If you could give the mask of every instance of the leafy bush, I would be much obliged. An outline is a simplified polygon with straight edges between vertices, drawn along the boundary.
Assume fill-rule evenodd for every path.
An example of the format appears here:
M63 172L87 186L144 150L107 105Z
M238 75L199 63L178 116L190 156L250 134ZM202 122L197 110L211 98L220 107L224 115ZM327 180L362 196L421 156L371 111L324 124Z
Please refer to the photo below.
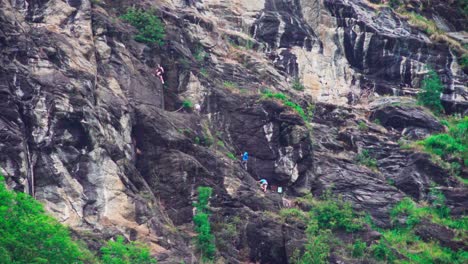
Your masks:
M293 259L290 261L295 264L322 264L329 263L328 258L330 254L329 237L331 236L331 232L329 230L325 230L320 232L316 235L308 235L308 241L305 245L305 249L304 254L300 257L298 253L294 254Z
M430 70L424 79L422 83L422 88L421 86L422 91L418 95L418 102L423 105L427 107L436 113L440 113L444 111L441 101L440 96L444 88L444 87L438 75L434 70Z
M142 264L154 264L158 262L155 259L151 257L149 249L144 245L140 243L136 242L125 243L124 238L120 236L114 241L108 241L106 245L101 248L102 256L102 264L131 264L135 263Z
M193 219L195 226L195 230L198 234L195 241L196 246L201 255L204 260L211 260L215 258L216 249L214 241L214 237L211 233L211 228L209 220L208 207L208 201L211 196L212 192L212 188L208 187L204 187L200 186L197 190L198 190L198 201L193 205L197 208L197 212Z
M135 40L139 42L154 44L161 46L164 44L163 40L165 36L164 26L158 17L154 13L153 11L145 11L133 8L129 8L125 14L120 17L129 23L137 29L139 33L135 36Z
M361 257L364 255L367 248L367 244L359 239L357 239L353 245L352 250L352 256L355 257Z
M356 156L356 161L360 164L366 166L370 168L377 168L377 161L376 159L371 157L369 151L364 149Z
M440 134L432 135L423 140L418 142L417 144L422 145L427 152L437 155L444 159L449 160L452 158L456 158L461 159L466 166L468 166L468 115L463 118L454 118L449 121L444 122L449 126L449 132Z
M325 200L322 201L314 206L311 211L311 218L317 220L317 225L319 229L343 229L348 232L352 232L361 230L363 225L363 221L359 216L354 213L351 204L348 202L344 202L341 198L333 199L331 198L329 193L324 195Z
M407 227L412 227L419 223L424 218L430 215L430 213L427 209L417 207L416 203L406 196L405 198L395 205L395 207L391 210L390 215L393 223L397 223L399 218L403 218L405 222L404 223Z
M90 253L76 242L71 239L70 232L56 220L52 217L47 215L42 205L27 194L11 191L6 188L3 177L0 174L0 262L5 263L83 263L91 260Z
M293 89L299 91L303 91L305 89L304 85L300 82L299 78L295 78L293 82L292 87Z
M374 257L378 260L385 261L391 263L396 259L396 258L391 248L386 242L381 240L379 243L372 245L370 249Z

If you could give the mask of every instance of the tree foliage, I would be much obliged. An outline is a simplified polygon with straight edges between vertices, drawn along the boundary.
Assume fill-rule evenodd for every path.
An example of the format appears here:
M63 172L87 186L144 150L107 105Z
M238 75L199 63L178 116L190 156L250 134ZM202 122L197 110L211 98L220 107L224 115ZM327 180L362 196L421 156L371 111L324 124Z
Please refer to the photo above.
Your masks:
M56 220L52 217L46 214L42 205L27 194L7 190L3 178L0 174L0 260L6 260L2 263L79 263L91 262L92 258L87 250L79 246L77 242L71 239L69 231Z
M163 40L165 36L165 31L164 26L159 18L155 15L153 11L145 11L138 9L133 8L129 8L125 14L120 17L129 23L137 29L139 33L135 36L135 40L139 42L147 43L151 44L153 43L161 46L164 44Z

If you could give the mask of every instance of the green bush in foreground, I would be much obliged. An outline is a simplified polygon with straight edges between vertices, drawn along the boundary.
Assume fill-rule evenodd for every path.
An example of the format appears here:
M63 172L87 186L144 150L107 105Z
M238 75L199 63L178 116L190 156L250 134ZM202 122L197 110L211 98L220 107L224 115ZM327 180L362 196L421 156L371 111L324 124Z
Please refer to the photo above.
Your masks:
M128 22L138 30L138 34L135 36L135 40L139 42L154 44L161 46L164 44L163 40L165 36L164 26L158 17L154 15L153 11L145 11L133 8L129 8L125 14L120 17L124 20Z
M102 263L105 264L155 264L158 262L153 258L151 257L149 249L144 245L140 243L136 242L124 243L124 237L120 236L114 241L108 241L106 245L101 248L102 256Z
M74 263L131 264L153 264L158 262L150 257L149 249L140 243L133 242L125 244L122 237L117 238L115 242L109 241L106 246L101 248L102 256L100 261L84 246L82 246L80 241L75 241L71 238L69 230L46 213L42 205L33 198L25 193L16 192L6 189L3 178L0 174L0 263L32 264L47 263L53 264Z
M27 194L7 190L3 178L0 174L0 263L7 263L82 263L92 261L92 258L87 250L79 246L79 244L71 239L69 231L51 216L47 215L42 205Z

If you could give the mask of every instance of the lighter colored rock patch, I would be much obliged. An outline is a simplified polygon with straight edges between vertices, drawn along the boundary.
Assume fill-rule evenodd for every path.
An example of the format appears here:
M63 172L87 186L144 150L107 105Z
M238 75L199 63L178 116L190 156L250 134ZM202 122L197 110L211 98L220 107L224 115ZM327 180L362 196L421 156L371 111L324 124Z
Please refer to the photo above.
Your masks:
M279 158L275 163L275 173L279 173L289 175L291 178L290 182L294 183L298 178L299 177L299 173L297 168L297 164L293 159L294 148L291 146L289 146L283 149L279 149L279 153L280 157Z

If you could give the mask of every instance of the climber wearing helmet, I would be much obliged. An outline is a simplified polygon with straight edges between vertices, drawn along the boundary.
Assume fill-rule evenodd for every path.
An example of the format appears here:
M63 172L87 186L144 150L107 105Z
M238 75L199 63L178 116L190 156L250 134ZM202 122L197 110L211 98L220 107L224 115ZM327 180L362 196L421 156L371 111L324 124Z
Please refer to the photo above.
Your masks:
M266 179L262 179L259 181L260 185L260 186L264 193L268 192L267 191L267 189L268 183Z
M244 152L244 154L242 156L242 161L241 163L245 170L247 170L247 166L248 160L249 157L248 152Z

